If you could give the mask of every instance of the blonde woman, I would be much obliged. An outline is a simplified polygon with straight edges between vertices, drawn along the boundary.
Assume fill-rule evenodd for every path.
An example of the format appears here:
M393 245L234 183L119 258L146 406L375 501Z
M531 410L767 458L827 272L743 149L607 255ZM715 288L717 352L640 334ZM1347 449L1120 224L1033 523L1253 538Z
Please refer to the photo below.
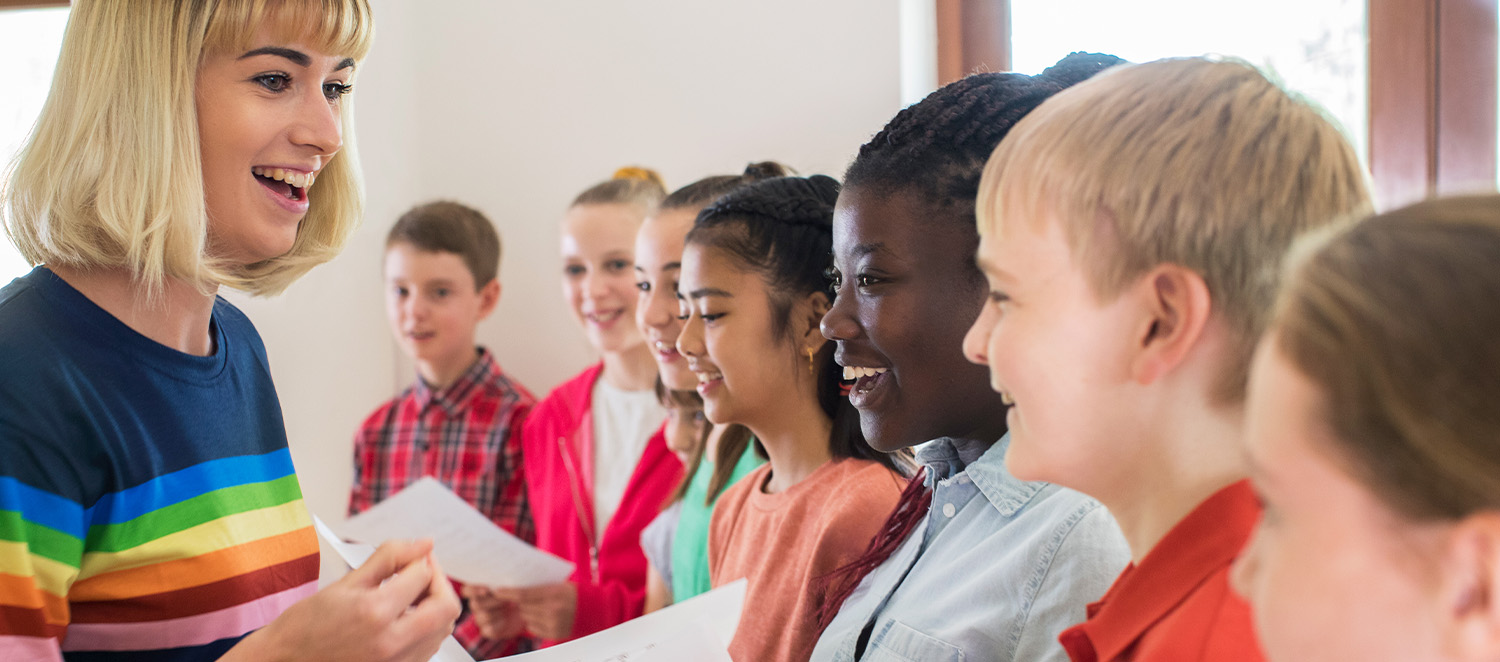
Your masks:
M450 630L460 607L444 575L431 561L428 542L387 544L361 569L317 593L318 548L298 486L263 345L247 318L215 293L222 286L271 295L338 252L361 213L348 93L372 32L365 0L272 3L261 1L80 0L74 3L51 94L3 197L4 228L28 259L38 267L0 292L0 659L61 660L333 659L426 660Z
M1476 661L1500 659L1500 342L1500 195L1435 200L1385 214L1303 248L1307 257L1291 272L1253 366L1248 399L1247 442L1252 481L1265 512L1235 572L1235 586L1250 600L1267 657L1274 661Z

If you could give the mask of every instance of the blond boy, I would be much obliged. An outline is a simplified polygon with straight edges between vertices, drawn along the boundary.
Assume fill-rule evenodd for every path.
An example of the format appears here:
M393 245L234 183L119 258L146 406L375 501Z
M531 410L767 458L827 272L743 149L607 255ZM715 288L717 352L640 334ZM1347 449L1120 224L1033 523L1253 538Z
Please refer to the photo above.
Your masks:
M1281 259L1294 237L1370 208L1363 172L1349 144L1316 108L1289 95L1248 64L1193 58L1118 67L1055 96L1018 123L987 164L978 198L979 262L991 288L990 301L964 342L967 355L990 366L993 387L1011 403L1008 467L1019 479L1055 482L1096 497L1117 516L1134 560L1100 601L1090 606L1087 621L1063 633L1061 640L1073 660L1261 660L1247 607L1229 588L1228 571L1260 513L1246 482L1240 440L1248 361L1271 304Z

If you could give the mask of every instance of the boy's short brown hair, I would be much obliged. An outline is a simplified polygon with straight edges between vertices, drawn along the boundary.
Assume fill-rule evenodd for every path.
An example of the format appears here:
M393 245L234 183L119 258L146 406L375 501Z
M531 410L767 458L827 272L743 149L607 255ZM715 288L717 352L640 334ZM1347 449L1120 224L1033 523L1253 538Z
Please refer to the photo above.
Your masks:
M481 288L497 277L501 253L501 244L499 236L490 220L476 209L451 201L438 201L417 206L403 214L391 229L386 240L387 248L397 243L405 243L424 251L453 253L460 257L474 278L476 289Z
M1050 215L1060 220L1072 254L1100 299L1108 302L1156 265L1170 263L1190 268L1205 279L1215 313L1230 325L1235 341L1223 378L1212 394L1219 403L1243 401L1250 359L1273 304L1282 259L1294 239L1308 230L1366 214L1371 208L1364 172L1347 140L1316 106L1291 95L1247 62L1183 57L1115 67L1052 97L1017 123L986 164L976 208L980 232L1001 231L1012 218L1037 225Z

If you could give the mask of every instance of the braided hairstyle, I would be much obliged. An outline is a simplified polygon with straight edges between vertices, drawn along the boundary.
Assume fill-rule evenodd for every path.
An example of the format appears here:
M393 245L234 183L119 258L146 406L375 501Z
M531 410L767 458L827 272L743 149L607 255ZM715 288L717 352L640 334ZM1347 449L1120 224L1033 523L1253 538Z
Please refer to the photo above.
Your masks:
M926 202L931 211L920 219L941 218L967 228L971 243L961 257L969 267L976 286L983 283L982 275L971 258L978 245L975 205L981 176L989 156L1015 123L1054 94L1125 60L1109 55L1073 52L1037 76L1008 73L977 73L940 88L916 104L902 110L862 148L846 173L846 186L885 195L911 191ZM818 613L820 631L826 628L864 576L883 563L918 526L929 510L931 497L920 471L909 483L894 510L861 557L819 579L826 597Z
M773 331L782 340L790 335L788 322L795 302L812 293L827 291L826 273L832 248L832 217L840 186L835 179L821 175L806 177L784 177L769 179L743 186L718 199L699 214L685 242L711 250L760 275L768 290L772 309ZM862 435L856 411L841 393L837 377L840 373L830 343L818 355L818 401L833 423L829 441L832 457L874 460L896 471L908 473L910 451L887 454L871 448Z
M879 133L861 147L845 176L845 186L885 194L912 192L928 203L934 213L927 216L946 219L975 228L975 203L983 167L996 146L1018 120L1054 94L1124 60L1110 55L1074 52L1036 76L1011 73L984 73L971 75L936 90L921 101L900 111ZM976 281L981 277L976 266L972 271Z

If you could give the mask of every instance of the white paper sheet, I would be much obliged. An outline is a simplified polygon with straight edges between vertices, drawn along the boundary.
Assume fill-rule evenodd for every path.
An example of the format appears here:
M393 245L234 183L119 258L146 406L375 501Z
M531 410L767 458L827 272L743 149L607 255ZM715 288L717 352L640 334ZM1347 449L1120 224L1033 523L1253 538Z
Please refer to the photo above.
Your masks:
M317 533L345 562L351 569L360 567L375 552L375 547L367 544L346 542L341 538L317 515L313 514L314 527ZM438 651L428 662L475 662L464 647L450 635L443 642Z
M448 575L464 583L513 588L537 586L565 581L573 573L573 563L536 548L498 527L436 479L425 477L349 520L339 531L348 539L377 544L393 538L432 538L436 557Z
M732 638L737 627L745 596L746 581L742 579L704 594L595 634L539 651L503 658L507 662L638 662L672 660L720 662L728 661L727 644Z

